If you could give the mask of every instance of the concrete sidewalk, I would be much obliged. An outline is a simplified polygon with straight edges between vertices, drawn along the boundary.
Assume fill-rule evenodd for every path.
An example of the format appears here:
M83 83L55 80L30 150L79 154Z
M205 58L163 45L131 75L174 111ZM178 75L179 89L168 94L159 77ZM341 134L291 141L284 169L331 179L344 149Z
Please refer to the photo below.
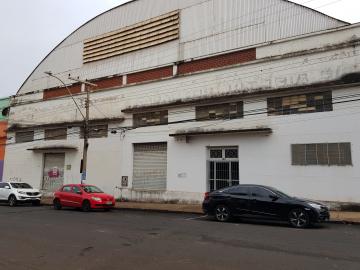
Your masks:
M173 212L192 213L199 214L203 214L202 210L201 205L197 204L172 204L150 203L128 202L121 202L116 204L116 207L122 209L126 209L149 210L154 211ZM360 212L350 212L334 211L330 212L331 217L331 221L347 223L360 223Z
M161 212L178 213L186 213L203 214L201 205L197 204L181 204L159 203L133 202L117 202L115 208L118 209L132 210L153 211ZM330 216L331 214L331 221L336 222L348 223L355 224L360 224L360 212L351 212L335 211L331 211ZM52 198L44 198L41 203L48 205L52 204Z

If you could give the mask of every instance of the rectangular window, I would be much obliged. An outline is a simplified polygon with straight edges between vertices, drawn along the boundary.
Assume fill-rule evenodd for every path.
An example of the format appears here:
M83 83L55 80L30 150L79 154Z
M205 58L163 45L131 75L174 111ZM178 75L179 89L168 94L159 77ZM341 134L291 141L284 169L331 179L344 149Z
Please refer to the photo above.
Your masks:
M45 140L66 140L67 138L67 128L58 128L56 129L46 129L45 132Z
M292 165L302 166L307 165L320 165L337 166L341 166L352 165L351 148L351 143L322 143L320 144L294 144L291 146L292 154Z
M333 111L332 100L332 94L331 90L326 92L306 94L290 96L282 97L268 98L267 102L268 104L268 115L285 115L294 114L313 113L318 112Z
M133 117L133 126L136 127L154 126L157 125L164 125L168 124L168 111L166 110L164 111L149 112L134 114Z
M99 124L97 125L90 125L89 130L89 134L88 138L103 138L108 137L108 125L106 124ZM85 128L81 127L81 138L84 138L84 129Z
M222 119L233 119L242 118L243 116L243 102L236 102L232 103L227 103L210 105L202 106L197 106L196 109L196 120L199 121L213 120Z
M21 143L30 142L34 140L34 131L23 131L21 132L16 132L15 137L16 144L17 143Z

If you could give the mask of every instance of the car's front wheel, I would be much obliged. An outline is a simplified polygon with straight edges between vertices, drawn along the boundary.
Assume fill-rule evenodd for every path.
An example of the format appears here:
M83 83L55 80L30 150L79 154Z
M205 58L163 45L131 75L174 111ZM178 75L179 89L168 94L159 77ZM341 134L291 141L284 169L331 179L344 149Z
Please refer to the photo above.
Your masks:
M309 216L307 212L303 209L299 208L300 209L294 209L290 211L289 216L289 222L292 227L297 228L305 228L309 226L310 222Z
M60 200L59 199L55 199L53 202L54 209L57 210L61 210L62 206Z
M85 200L82 204L82 211L85 212L89 212L91 209L91 205L89 201Z
M9 206L14 207L17 205L17 200L15 196L13 195L12 194L9 198L8 203L9 201Z
M217 205L215 209L215 216L216 220L221 222L225 222L229 221L231 217L231 213L228 207L224 205Z

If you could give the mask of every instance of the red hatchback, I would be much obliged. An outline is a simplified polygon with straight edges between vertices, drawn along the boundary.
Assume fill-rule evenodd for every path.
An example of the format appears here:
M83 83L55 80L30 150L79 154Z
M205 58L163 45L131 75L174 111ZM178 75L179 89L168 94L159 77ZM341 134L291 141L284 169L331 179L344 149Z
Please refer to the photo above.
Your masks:
M65 185L56 192L54 194L54 198L53 202L54 206L54 209L59 210L63 207L69 207L80 208L86 212L92 209L102 209L109 210L115 206L115 201L114 196L106 194L97 187L90 185L71 184L69 185Z

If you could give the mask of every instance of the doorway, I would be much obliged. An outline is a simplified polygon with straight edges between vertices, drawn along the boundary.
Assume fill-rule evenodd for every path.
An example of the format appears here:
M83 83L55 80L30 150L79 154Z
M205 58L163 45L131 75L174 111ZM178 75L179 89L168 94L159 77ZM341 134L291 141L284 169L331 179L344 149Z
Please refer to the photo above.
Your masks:
M216 190L231 186L238 185L239 183L239 171L238 148L236 147L210 147L208 153L208 189L210 192Z
M52 192L57 190L63 185L64 181L65 154L66 153L45 153L44 156L43 178L42 185L42 190Z

